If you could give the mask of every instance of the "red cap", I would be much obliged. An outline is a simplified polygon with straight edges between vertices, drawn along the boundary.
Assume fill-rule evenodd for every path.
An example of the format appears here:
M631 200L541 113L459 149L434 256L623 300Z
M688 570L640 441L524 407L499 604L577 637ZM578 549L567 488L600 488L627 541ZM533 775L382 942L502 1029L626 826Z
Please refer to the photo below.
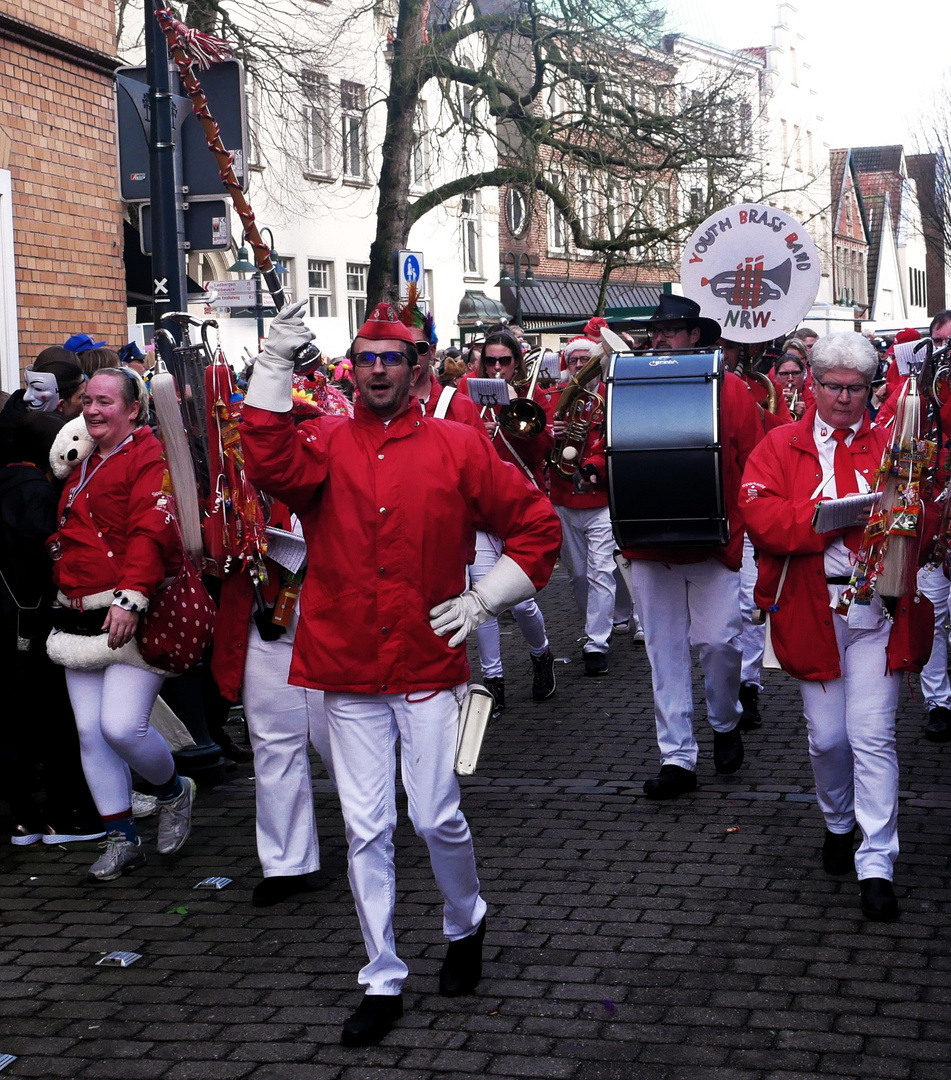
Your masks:
M897 333L887 351L887 355L894 355L894 345L920 340L921 336L918 331L912 328L904 328Z
M372 340L396 339L414 345L422 336L418 330L413 330L402 322L393 306L384 302L377 305L354 337Z

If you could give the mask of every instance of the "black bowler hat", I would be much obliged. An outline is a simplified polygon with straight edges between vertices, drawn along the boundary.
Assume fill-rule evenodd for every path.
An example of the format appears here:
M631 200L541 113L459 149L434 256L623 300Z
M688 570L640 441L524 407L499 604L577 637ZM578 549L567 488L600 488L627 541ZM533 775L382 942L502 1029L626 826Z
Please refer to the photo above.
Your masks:
M696 347L703 348L714 346L721 336L721 325L714 320L700 316L700 305L692 299L671 293L662 293L657 306L650 319L632 324L650 331L652 324L665 323L682 323L684 329L700 328L701 335Z

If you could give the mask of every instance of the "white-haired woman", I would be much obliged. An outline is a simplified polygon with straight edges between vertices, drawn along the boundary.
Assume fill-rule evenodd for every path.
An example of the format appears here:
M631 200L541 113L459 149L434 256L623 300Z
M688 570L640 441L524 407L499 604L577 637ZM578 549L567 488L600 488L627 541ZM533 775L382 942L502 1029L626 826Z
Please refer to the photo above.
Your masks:
M52 659L66 668L66 679L80 739L83 766L87 781L107 831L104 853L89 870L90 877L105 882L146 863L132 818L130 766L152 784L160 804L158 851L166 855L178 849L189 834L195 784L190 778L179 778L166 740L149 723L149 716L166 674L144 663L134 638L139 619L162 584L182 563L181 541L165 493L165 465L158 440L147 425L148 392L141 378L129 368L100 369L88 381L83 400L83 418L94 445L91 454L76 467L66 483L59 506L59 528L51 540L57 598L48 650Z
M821 862L829 874L858 873L863 914L872 919L891 920L899 914L891 879L897 853L898 766L895 737L895 715L901 681L896 671L916 668L917 658L897 653L895 627L877 599L869 606L852 605L846 617L833 611L848 583L864 531L862 527L819 534L811 525L816 501L870 490L889 437L870 425L866 405L878 358L872 345L858 333L837 333L819 340L811 353L816 403L799 422L771 431L751 454L744 474L740 503L750 537L760 554L756 599L759 608L770 611L771 643L784 670L799 679L818 800L826 825ZM927 619L927 603L911 604L903 597L901 615ZM861 831L861 844L853 856L855 827Z

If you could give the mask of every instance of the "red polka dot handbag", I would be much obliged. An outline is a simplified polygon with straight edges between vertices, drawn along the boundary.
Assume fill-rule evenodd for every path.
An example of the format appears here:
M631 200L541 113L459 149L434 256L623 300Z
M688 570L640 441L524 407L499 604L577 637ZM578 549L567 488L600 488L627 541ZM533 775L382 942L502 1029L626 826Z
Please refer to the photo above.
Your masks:
M194 666L199 661L212 640L216 607L191 559L186 556L180 571L170 584L158 591L152 599L149 609L139 621L137 636L141 657L150 665L174 673L180 673Z

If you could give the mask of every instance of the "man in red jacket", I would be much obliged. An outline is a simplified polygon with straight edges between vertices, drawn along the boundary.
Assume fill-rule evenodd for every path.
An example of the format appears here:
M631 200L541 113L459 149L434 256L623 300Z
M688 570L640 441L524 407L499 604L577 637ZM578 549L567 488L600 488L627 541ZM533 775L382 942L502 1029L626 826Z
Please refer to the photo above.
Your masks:
M283 310L273 323L246 397L242 434L250 478L298 514L308 546L308 567L289 681L324 690L332 756L349 845L349 877L369 958L359 977L367 995L343 1027L342 1043L353 1046L378 1043L402 1013L402 985L409 971L396 952L392 921L396 887L392 836L396 825L395 759L397 738L401 741L402 775L414 828L427 844L436 882L444 898L443 932L450 942L440 975L440 992L449 997L472 992L480 979L486 905L481 896L470 831L459 805L459 788L453 770L459 709L469 675L464 639L485 619L528 597L548 581L560 544L560 525L545 495L501 461L485 438L467 426L423 417L409 395L417 372L415 336L388 304L377 305L350 349L358 395L352 417L326 417L294 427L290 418L293 354L314 335L302 323L299 304ZM473 589L465 591L465 573L477 521L504 539L506 552Z
M739 639L742 629L738 572L742 563L743 529L737 506L740 480L748 455L762 435L762 423L747 387L733 374L725 371L721 391L720 420L724 497L730 525L730 542L715 546L624 549L623 554L629 560L633 598L645 635L645 643L652 672L656 727L661 759L659 775L644 782L644 792L649 798L667 799L695 790L698 747L695 737L690 648L697 647L704 674L708 720L714 732L714 762L717 773L732 774L743 764L744 748L738 724L741 714L739 695L742 655ZM720 324L701 316L699 304L687 298L664 293L654 314L644 325L651 336L651 348L675 351L714 347L720 336Z
M816 343L811 359L817 404L797 423L771 431L751 455L742 481L741 508L749 534L760 553L757 606L770 612L770 638L783 670L799 680L818 801L826 823L821 863L828 874L858 872L862 911L870 919L896 919L898 907L891 881L898 850L897 820L899 775L895 739L895 716L901 682L897 669L921 669L917 658L904 645L905 616L928 623L933 608L923 596L910 605L903 597L894 621L888 619L877 595L869 605L851 604L846 615L838 612L864 533L862 526L818 534L811 524L817 500L870 491L890 437L883 429L870 427L865 404L878 361L873 346L862 336L852 332L829 335ZM855 826L861 830L862 843L853 857Z

